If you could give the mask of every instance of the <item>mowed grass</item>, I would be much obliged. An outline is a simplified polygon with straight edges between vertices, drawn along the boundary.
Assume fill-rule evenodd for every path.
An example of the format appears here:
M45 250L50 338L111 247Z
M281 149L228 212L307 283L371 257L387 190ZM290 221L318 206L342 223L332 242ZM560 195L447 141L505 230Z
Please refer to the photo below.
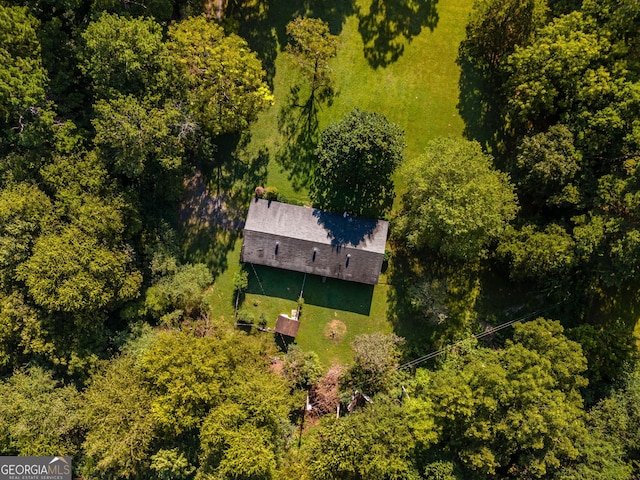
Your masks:
M459 69L455 62L458 46L464 35L464 27L473 0L441 0L433 4L437 15L419 29L413 24L409 41L399 34L388 45L402 49L401 55L386 65L376 67L371 60L371 40L367 46L363 40L362 19L370 13L370 1L360 0L351 14L341 19L339 26L340 44L337 57L330 62L337 91L330 104L321 104L317 114L318 131L341 118L354 108L381 113L404 129L407 144L406 157L410 158L420 154L429 141L438 136L461 135L464 126L457 110ZM391 288L383 274L380 284L372 287L330 279L323 283L320 277L307 276L300 330L295 342L304 350L317 352L325 368L336 363L349 363L352 358L350 344L356 335L378 331L393 332L388 303ZM251 158L266 150L269 160L266 184L274 186L290 201L300 204L310 204L306 188L296 188L288 170L284 169L279 161L286 142L279 129L279 118L291 88L302 81L280 46L275 59L273 81L275 104L261 115L251 129L251 141L241 155ZM255 266L256 272L248 265L250 284L240 310L250 313L258 322L263 314L268 326L273 328L278 314L291 312L296 306L304 275L299 273ZM228 250L227 261L206 298L213 315L227 319L234 314L233 281L234 274L240 270L239 257L242 239L238 239L233 249ZM397 202L404 188L398 177L396 181ZM309 16L322 17L317 4ZM393 23L380 17L380 27ZM391 0L385 4L399 7L401 3Z
M457 111L459 69L455 62L459 44L464 36L465 23L472 6L472 0L441 0L435 4L438 19L433 30L424 25L419 34L406 41L400 36L394 40L404 47L402 55L394 62L385 67L373 67L366 57L357 14L347 17L341 27L338 55L331 62L332 75L337 92L330 105L320 105L318 121L320 131L330 123L338 121L353 108L381 113L404 129L407 147L405 154L407 158L412 158L422 153L427 143L437 136L461 135L464 125ZM271 155L267 183L275 186L290 200L300 203L308 202L306 189L294 190L286 172L276 160L284 142L278 128L278 117L291 87L302 81L285 53L280 51L275 62L274 91L275 105L262 114L251 130L252 140L248 151L255 152L266 147ZM368 12L370 6L368 1L361 1L356 3L363 13ZM396 178L397 190L402 193L401 179Z

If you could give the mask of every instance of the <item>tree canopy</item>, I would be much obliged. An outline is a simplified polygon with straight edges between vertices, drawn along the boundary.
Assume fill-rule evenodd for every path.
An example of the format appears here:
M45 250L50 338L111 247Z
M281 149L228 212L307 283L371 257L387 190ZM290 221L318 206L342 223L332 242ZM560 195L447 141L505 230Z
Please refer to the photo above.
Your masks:
M310 194L314 203L321 208L365 217L381 217L390 210L395 196L392 175L403 159L404 135L400 127L390 122L381 114L366 112L355 109L340 121L330 125L322 132L317 150L318 164L314 173Z
M422 156L409 160L403 168L402 173L408 187L403 197L402 207L396 218L398 235L411 248L417 250L428 248L455 260L470 260L481 256L490 242L498 238L510 220L514 218L518 209L515 193L507 175L492 168L492 158L483 152L478 143L459 139L441 138L430 142Z

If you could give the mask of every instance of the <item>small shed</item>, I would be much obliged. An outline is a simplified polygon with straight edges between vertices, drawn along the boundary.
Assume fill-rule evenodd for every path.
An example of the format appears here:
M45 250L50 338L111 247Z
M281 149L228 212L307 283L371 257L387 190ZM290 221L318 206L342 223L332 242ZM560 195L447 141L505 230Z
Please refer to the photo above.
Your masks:
M368 219L256 198L251 202L244 230L244 240L241 256L241 261L323 276L368 284L376 284L382 267L388 230L388 222L382 220Z
M299 319L291 318L284 314L280 314L277 319L275 329L276 333L288 336L294 338L296 337L300 324Z

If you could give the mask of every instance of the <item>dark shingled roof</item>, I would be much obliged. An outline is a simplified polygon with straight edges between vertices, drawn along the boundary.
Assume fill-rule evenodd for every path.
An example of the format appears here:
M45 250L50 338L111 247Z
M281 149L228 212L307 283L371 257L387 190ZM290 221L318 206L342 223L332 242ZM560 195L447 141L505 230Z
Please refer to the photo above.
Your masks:
M255 198L251 203L244 230L242 261L370 284L377 283L383 259L389 223L385 221L346 216L330 212Z
M278 333L292 337L296 336L300 325L299 321L288 317L287 315L279 315L276 323L275 330Z

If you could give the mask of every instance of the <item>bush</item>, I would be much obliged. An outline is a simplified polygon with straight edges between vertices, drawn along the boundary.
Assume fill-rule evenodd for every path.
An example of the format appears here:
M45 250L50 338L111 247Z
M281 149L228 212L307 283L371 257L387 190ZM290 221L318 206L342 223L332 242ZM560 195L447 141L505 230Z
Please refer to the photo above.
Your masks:
M274 201L278 200L278 189L275 187L271 186L267 186L264 190L264 195L266 199L270 201Z

